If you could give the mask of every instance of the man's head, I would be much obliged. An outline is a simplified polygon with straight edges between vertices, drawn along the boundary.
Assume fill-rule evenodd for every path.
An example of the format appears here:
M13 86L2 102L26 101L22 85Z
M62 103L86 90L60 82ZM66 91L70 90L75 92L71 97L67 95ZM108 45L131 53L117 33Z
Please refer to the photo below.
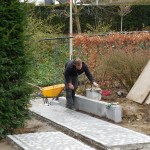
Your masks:
M76 58L78 59L75 59L74 64L77 70L81 70L82 68L82 60L80 58Z

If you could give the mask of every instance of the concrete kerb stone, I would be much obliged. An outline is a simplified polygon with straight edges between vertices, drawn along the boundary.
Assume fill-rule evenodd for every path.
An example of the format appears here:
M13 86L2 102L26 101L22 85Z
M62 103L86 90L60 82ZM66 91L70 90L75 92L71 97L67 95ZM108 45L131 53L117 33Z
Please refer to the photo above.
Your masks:
M118 105L113 105L113 104L102 101L95 100L88 98L84 96L76 95L75 98L75 108L82 111L96 115L102 117L104 117L113 121L116 123L118 123L122 121L122 107ZM65 107L66 99L65 97L60 97L59 99L59 103L60 105ZM52 104L53 105L55 102Z
M76 97L75 101L77 109L87 112L97 115L101 117L105 117L109 119L114 121L114 122L118 123L122 121L122 110L121 106L117 105L113 105L113 104L102 101L98 101L96 100L90 99L86 97L78 95L76 95Z

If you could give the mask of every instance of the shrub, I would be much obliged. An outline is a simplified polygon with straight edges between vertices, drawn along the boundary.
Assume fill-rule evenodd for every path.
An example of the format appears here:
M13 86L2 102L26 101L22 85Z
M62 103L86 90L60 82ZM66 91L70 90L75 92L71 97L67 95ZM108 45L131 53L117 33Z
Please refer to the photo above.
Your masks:
M63 35L61 34L63 25L53 25L48 24L48 22L50 23L56 15L52 15L44 19L40 19L32 17L32 13L30 17L28 17L29 22L27 26L27 30L28 34L31 34L30 38L32 39L27 43L31 46L26 49L28 54L32 56L32 59L30 63L30 68L28 74L30 77L30 82L36 84L40 86L46 86L54 84L62 83L63 81L63 76L64 62L70 57L65 54L68 53L68 41L64 40L45 40L43 39L50 38L60 37Z
M13 129L21 126L24 124L25 120L28 116L28 112L29 98L30 90L26 83L27 79L27 75L26 75L28 63L27 62L28 60L26 54L24 50L25 47L24 42L25 40L24 27L26 23L26 17L25 6L21 4L18 0L8 1L1 1L0 8L1 19L0 24L0 73L0 128L0 136L12 132Z
M132 86L146 64L150 57L150 33L146 32L142 32L144 33L121 34L117 34L117 33L104 36L95 36L91 37L86 35L78 35L76 36L74 41L74 45L79 49L78 54L84 58L82 59L86 61L96 80L101 82L102 81L115 80L117 81L129 91Z
M127 53L126 52L121 50L119 50L111 52L110 56L108 57L104 60L104 66L105 72L111 76L111 78L116 80L120 82L123 87L128 91L130 90L140 74L142 70L148 61L149 59L148 53L146 53L143 51L138 51L134 53L131 52Z

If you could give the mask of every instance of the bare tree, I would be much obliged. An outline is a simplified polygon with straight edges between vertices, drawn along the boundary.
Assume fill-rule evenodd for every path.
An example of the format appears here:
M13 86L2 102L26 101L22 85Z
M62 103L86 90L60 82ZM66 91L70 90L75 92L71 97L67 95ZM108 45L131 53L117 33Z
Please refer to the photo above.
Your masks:
M121 32L122 34L123 21L123 17L131 12L131 6L129 5L120 5L119 8L118 12L121 18Z
M73 10L75 15L75 21L77 29L77 32L80 33L81 33L81 29L80 20L79 16L82 9L83 9L82 2L83 1L80 1L80 5L78 5L76 4L76 0L75 1L75 2L73 6Z

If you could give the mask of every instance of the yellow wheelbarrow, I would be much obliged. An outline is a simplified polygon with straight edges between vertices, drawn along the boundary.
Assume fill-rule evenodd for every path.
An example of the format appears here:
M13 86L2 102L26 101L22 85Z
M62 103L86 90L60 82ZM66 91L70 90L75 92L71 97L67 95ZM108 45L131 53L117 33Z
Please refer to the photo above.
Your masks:
M47 103L49 105L51 105L51 101L55 100L56 98L56 101L59 97L61 93L65 86L65 84L58 84L50 86L44 87L40 87L30 83L27 84L29 84L40 89L42 96L44 104ZM52 98L52 100L50 101L48 101L48 98Z

